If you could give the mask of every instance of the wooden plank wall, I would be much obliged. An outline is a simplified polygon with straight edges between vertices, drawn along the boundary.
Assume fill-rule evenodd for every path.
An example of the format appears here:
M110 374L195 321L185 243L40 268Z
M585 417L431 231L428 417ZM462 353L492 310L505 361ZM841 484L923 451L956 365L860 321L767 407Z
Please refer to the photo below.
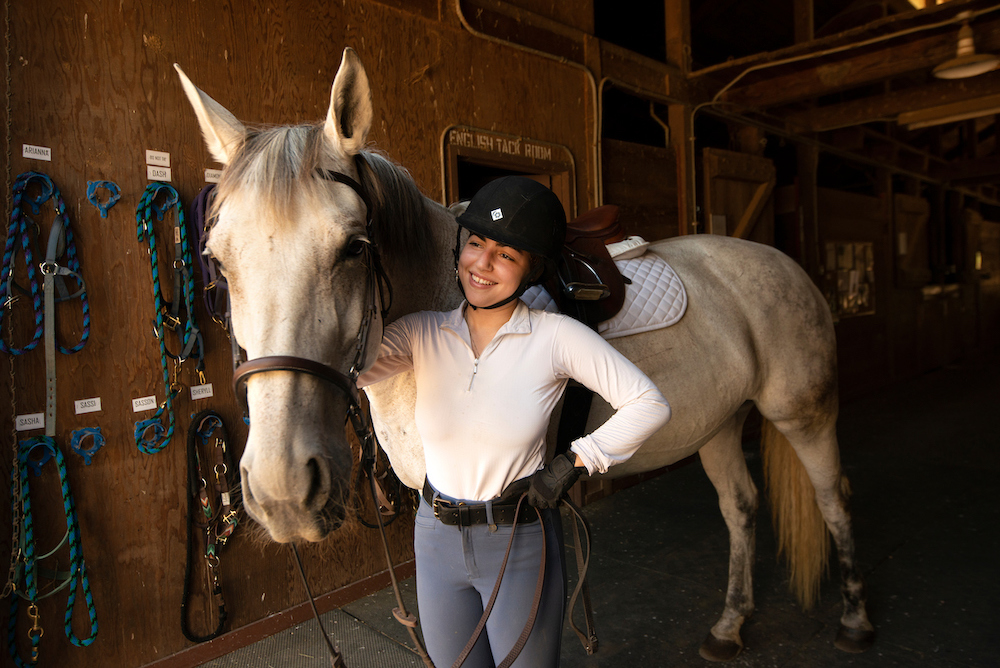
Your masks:
M640 236L649 241L678 236L677 179L675 152L673 148L661 148L605 138L602 142L602 155L605 204L619 205L619 218L627 234Z
M246 3L196 1L166 3L37 0L11 4L11 93L9 121L12 157L3 164L12 176L32 168L48 173L60 188L68 206L89 291L93 322L91 342L80 354L58 358L58 441L66 451L71 430L100 425L108 443L89 466L69 454L69 473L82 526L83 544L100 624L98 640L85 650L71 646L61 632L65 592L40 604L44 634L41 650L42 665L69 665L79 668L144 665L188 648L178 622L185 557L184 446L181 434L159 455L139 454L133 441L133 398L164 393L150 322L153 318L149 258L134 236L134 209L147 182L144 156L147 149L169 152L174 183L186 203L202 188L204 168L212 166L171 64L180 62L192 80L243 119L276 123L311 121L325 117L332 83L344 46L354 46L367 68L374 88L375 118L371 141L410 169L419 185L434 198L441 196L441 135L450 125L465 125L531 137L569 147L577 162L577 192L582 211L595 199L588 133L594 124L585 76L577 70L472 37L436 2ZM286 549L266 543L245 524L222 553L223 585L234 630L300 603L304 595ZM303 551L315 593L326 592L384 570L374 533L356 528ZM41 349L11 361L0 360L0 433L6 434L0 494L7 499L13 415L44 411L44 364ZM246 434L229 390L228 341L198 307L209 354L207 373L216 397L196 403L182 397L175 408L182 435L192 412L210 406L223 412L238 449ZM57 541L59 494L50 476L31 486L41 546ZM111 179L120 185L123 198L104 220L85 198L87 180ZM30 312L22 299L2 324L14 323L14 341L30 336ZM397 560L411 554L410 523L405 519L390 529ZM80 334L78 315L68 305L60 308L60 337L67 342ZM51 163L20 158L22 143L52 148ZM214 623L201 596L192 619L196 632L205 633ZM102 412L75 416L73 401L100 396ZM9 513L0 511L0 556L9 555ZM170 220L157 223L158 238L168 239ZM187 369L180 381L191 386L196 380ZM52 221L50 215L39 220L43 235ZM22 610L19 631L23 647L25 619ZM78 618L77 633L85 636L84 619Z

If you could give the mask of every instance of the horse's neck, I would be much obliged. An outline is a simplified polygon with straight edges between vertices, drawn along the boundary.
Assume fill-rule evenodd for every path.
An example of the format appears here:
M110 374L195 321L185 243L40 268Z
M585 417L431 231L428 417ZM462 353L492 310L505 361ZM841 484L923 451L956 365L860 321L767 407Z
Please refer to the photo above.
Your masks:
M393 306L390 321L408 313L427 310L436 311L452 310L462 301L454 279L454 264L453 251L457 227L454 216L446 208L428 199L426 205L427 216L424 229L433 239L431 255L417 262L416 268L405 268L405 264L396 264L388 269L393 287Z

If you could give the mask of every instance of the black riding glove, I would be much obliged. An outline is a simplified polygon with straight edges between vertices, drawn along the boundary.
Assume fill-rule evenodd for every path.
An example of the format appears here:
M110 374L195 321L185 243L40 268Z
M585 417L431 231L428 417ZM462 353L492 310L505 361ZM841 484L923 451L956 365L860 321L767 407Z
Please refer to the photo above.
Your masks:
M561 498L566 491L571 488L585 469L575 467L572 461L567 455L563 454L555 457L550 464L533 474L528 492L528 504L540 508L556 508Z

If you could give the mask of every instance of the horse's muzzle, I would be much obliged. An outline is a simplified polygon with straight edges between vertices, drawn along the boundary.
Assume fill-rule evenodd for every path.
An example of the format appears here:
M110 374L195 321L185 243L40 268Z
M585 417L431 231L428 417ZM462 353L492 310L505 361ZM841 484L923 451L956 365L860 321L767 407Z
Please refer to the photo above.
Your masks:
M307 467L309 483L302 499L271 498L263 491L255 488L252 475L246 468L241 468L244 500L244 505L250 517L267 530L272 540L282 543L304 540L311 542L321 541L342 525L346 517L345 500L347 485L331 478L329 468L315 458L308 461Z

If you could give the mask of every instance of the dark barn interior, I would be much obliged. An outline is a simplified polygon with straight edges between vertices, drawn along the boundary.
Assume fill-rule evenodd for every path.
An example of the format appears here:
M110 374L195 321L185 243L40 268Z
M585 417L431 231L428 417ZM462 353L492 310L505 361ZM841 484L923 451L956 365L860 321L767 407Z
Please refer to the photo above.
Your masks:
M172 64L241 119L270 125L324 119L344 47L355 48L371 79L376 119L368 142L405 167L425 196L445 205L466 198L497 175L526 174L552 187L571 217L613 203L626 230L650 240L697 234L734 236L777 247L803 266L828 301L835 322L842 413L839 430L843 467L852 483L859 558L867 581L876 644L865 654L845 654L832 645L841 610L835 557L818 606L804 613L791 598L763 501L757 527L756 614L744 627L745 648L731 666L994 666L1000 646L992 604L1000 593L996 553L998 439L990 421L1000 405L1000 140L1000 5L994 0L829 0L612 2L608 0L345 0L339 3L76 2L5 3L7 215L12 219L15 178L28 171L45 172L62 193L89 293L89 311L77 303L60 305L59 342L91 338L78 354L56 356L59 422L51 427L65 454L100 631L90 647L74 646L63 632L67 591L53 591L37 603L41 665L183 668L190 666L320 666L328 663L288 548L259 539L246 516L219 555L228 614L219 637L203 643L185 638L179 620L188 548L185 435L194 413L211 406L225 419L235 459L249 431L231 386L230 340L197 299L206 350L205 368L178 367L174 441L156 455L136 451L135 424L166 399L160 354L151 329L150 258L135 236L137 208L149 183L170 182L186 207L222 167L209 156ZM566 627L562 666L705 665L697 652L725 597L727 539L716 496L694 455L665 469L626 478L584 480L572 493L594 525L592 588L602 648L589 658ZM352 665L421 665L392 617L393 597L377 533L354 524L333 539L300 547L323 617ZM42 433L30 422L47 411L47 362L41 347L0 357L0 432L8 435L0 466L0 494L17 509L17 441ZM20 348L42 330L18 231L7 231L2 341ZM61 545L64 499L58 478L49 470L30 482L40 551L54 550L43 569L66 570L69 548ZM0 623L10 622L1 665L26 664L33 630L25 602L12 617L5 597ZM219 620L205 564L195 564L187 615L198 630L211 630ZM413 596L412 508L389 528L389 543L406 596ZM24 550L14 512L0 512L0 555L12 554L9 594ZM22 238L40 259L55 215L46 203ZM72 434L99 426L106 444L89 462L69 451ZM104 215L88 200L88 183L107 180L120 186L121 200ZM749 418L743 448L763 499L759 457L760 418ZM87 615L79 605L71 628L83 636ZM172 234L168 215L152 224L162 239ZM198 399L188 388L214 386L214 397ZM159 270L171 290L173 272L162 258ZM167 177L158 176L156 160L167 160Z

